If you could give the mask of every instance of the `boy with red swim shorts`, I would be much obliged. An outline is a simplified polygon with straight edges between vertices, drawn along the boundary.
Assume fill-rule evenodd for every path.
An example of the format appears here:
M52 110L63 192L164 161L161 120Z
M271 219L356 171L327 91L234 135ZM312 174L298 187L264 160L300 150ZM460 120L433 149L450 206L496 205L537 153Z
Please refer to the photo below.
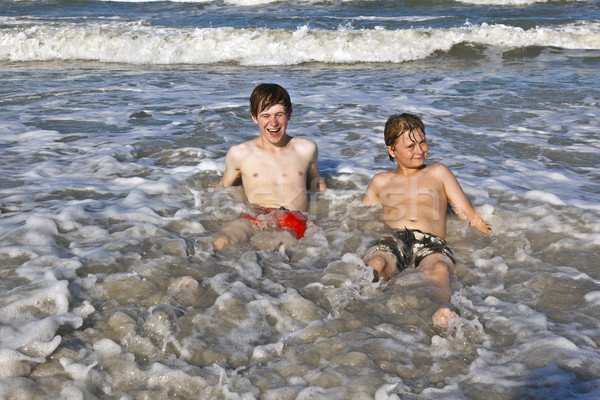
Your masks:
M231 147L226 156L225 171L219 183L225 187L229 187L239 183L243 185L245 194L251 206L249 211L224 226L214 238L212 243L215 250L220 250L230 245L247 241L257 230L270 229L281 231L288 231L298 239L302 237L306 229L306 219L302 213L308 209L308 189L323 190L327 187L319 173L317 164L318 156L317 145L312 140L289 136L286 130L292 113L291 99L287 91L278 84L258 84L250 96L250 111L252 119L259 129L259 136L254 139Z
M393 234L374 242L364 257L365 262L374 269L375 277L387 280L405 268L415 267L421 270L434 289L432 296L439 307L432 317L434 325L443 329L457 320L450 303L452 292L449 276L454 269L453 251L446 242L446 216L449 203L457 215L482 232L488 233L489 229L475 208L470 203L453 173L443 164L425 164L428 148L424 125L421 119L413 114L391 115L386 124L384 130L384 138L390 160L395 160L397 165L394 170L376 174L369 184L362 202L366 205L381 205L384 223L394 230Z

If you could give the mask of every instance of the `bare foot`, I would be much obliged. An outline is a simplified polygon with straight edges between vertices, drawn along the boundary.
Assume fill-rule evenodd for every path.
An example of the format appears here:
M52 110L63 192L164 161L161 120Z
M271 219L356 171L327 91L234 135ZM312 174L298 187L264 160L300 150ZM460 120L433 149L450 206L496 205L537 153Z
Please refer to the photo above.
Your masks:
M433 323L435 327L445 331L456 328L458 322L458 318L457 314L448 307L441 307L434 313L432 317Z
M200 293L199 284L197 280L189 276L184 276L177 279L169 285L168 289L168 293L174 298L187 304L192 304Z

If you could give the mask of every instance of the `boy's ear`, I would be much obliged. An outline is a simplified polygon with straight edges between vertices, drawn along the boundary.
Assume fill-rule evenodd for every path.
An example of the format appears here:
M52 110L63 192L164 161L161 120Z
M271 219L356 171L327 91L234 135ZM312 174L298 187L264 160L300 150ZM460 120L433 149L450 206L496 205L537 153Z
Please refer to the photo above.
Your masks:
M389 154L392 158L395 158L396 156L394 151L392 147L393 146L388 146L386 147Z
M258 122L257 117L252 114L251 115L252 119L254 123L258 124Z

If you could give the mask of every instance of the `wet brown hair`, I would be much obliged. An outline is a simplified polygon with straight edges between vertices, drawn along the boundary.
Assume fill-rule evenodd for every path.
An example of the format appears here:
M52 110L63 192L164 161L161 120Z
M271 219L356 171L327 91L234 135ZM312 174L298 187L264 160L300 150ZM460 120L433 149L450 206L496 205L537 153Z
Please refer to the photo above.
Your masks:
M402 135L407 134L412 141L416 141L415 134L421 133L425 136L425 128L423 122L418 116L408 113L403 113L401 114L396 114L389 117L385 125L384 132L384 138L386 146L393 146ZM393 160L392 156L388 154L390 159Z
M284 107L289 117L292 111L292 103L289 94L285 88L277 84L265 83L261 83L254 89L250 97L250 111L252 116L256 118L258 114L275 105L280 104Z

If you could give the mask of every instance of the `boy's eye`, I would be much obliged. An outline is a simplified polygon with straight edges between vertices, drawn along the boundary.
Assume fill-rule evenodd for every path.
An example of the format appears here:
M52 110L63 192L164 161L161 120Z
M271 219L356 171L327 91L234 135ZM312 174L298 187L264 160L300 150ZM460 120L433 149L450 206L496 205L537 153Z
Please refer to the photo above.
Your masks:
M278 113L274 115L275 118L281 118L286 116L286 113ZM265 119L270 119L272 116L273 115L267 114L261 114L261 117Z

